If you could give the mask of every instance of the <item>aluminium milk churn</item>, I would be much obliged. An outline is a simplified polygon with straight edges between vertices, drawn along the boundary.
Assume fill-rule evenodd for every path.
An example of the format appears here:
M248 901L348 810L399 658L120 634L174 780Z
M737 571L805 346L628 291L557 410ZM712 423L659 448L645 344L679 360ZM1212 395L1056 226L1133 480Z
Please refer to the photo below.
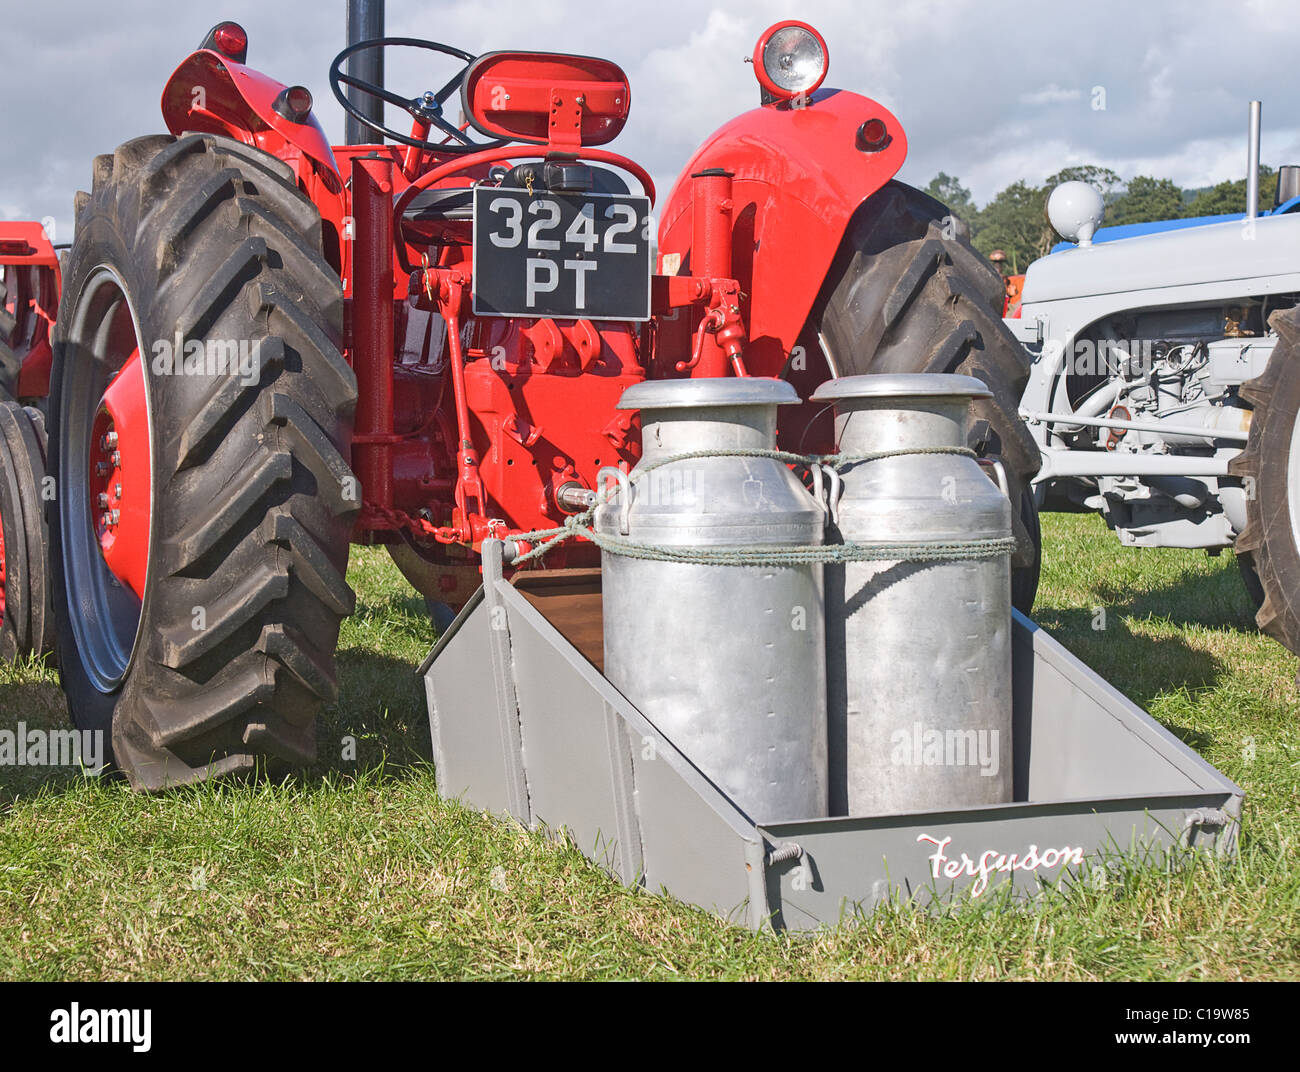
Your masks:
M954 556L935 561L853 561L826 567L830 813L864 816L1008 802L1013 798L1010 567L1009 551L982 558ZM843 491L834 508L830 538L846 543L985 542L985 554L1012 536L1011 504L972 456L947 453L915 453L858 462L842 469ZM839 456L931 448L965 448L970 400L991 397L983 382L970 377L944 374L873 374L831 380L815 391L814 400L834 403Z
M605 676L701 771L755 822L827 815L824 598L821 564L777 565L695 564L639 558L602 549ZM777 406L800 401L790 384L775 379L730 377L648 381L627 388L618 407L641 410L644 457L596 514L594 526L599 533L658 548L726 553L728 549L821 545L826 514L785 464L768 457L712 456L656 464L683 453L774 448Z

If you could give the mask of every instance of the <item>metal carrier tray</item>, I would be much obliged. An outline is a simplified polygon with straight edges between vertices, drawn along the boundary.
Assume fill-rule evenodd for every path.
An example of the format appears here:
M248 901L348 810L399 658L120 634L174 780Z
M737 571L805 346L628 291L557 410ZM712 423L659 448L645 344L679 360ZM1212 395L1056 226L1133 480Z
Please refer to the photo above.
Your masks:
M484 544L484 582L423 662L439 793L475 808L510 815L526 826L566 833L589 858L625 883L666 893L752 927L807 929L869 912L883 900L901 895L923 903L961 896L990 897L1009 881L1015 895L1030 896L1064 876L1090 878L1094 869L1125 857L1160 858L1183 845L1234 856L1244 792L1025 617L1014 615L1014 803L918 813L754 823L604 678L599 570L518 573L512 582L502 578L501 543Z

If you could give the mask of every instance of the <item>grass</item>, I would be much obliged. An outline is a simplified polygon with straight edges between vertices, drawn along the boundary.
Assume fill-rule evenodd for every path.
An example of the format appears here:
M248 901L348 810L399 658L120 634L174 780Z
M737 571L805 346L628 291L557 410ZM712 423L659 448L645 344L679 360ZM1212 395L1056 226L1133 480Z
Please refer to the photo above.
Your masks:
M441 978L1263 979L1300 977L1300 743L1294 657L1256 632L1231 555L1124 549L1095 516L1045 518L1045 574L1035 617L1063 642L1248 791L1240 858L1229 865L1206 860L1179 872L1135 868L1100 890L1077 888L1027 908L990 912L986 904L932 916L893 906L863 923L809 936L756 935L668 899L625 890L571 848L437 798L422 692L412 672L433 639L423 608L381 551L355 551L350 578L359 595L358 611L343 627L340 651L342 696L321 718L319 765L284 782L205 786L153 798L134 795L121 780L27 767L0 767L0 979L374 979ZM65 726L66 710L53 672L31 664L0 670L0 726Z

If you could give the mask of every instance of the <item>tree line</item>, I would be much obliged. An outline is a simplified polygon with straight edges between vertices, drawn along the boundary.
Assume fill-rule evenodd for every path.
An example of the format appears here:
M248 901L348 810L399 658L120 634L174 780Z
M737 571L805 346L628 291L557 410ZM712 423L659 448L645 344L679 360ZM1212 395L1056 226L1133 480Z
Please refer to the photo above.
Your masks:
M1022 180L1007 186L981 208L976 207L967 188L955 177L940 171L926 188L928 193L945 204L970 227L973 245L986 256L1000 249L1005 256L1000 265L1004 274L1021 274L1032 260L1047 253L1060 239L1051 228L1046 215L1046 198L1063 181L1078 180L1093 184L1102 194L1105 205L1104 226L1244 212L1246 200L1245 177L1200 189L1182 189L1170 179L1139 175L1126 182L1110 169L1091 164L1061 169L1038 187ZM1260 208L1272 205L1278 178L1273 168L1261 164L1259 187Z

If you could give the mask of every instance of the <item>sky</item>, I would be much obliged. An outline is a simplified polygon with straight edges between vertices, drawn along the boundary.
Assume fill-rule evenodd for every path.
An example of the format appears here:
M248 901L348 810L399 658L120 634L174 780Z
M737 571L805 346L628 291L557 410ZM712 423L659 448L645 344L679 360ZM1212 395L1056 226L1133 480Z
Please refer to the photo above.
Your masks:
M719 124L757 104L758 89L746 58L764 27L793 16L813 24L826 38L831 67L826 84L872 97L893 111L907 132L911 152L899 178L923 187L940 169L961 179L980 205L1017 178L1037 183L1065 166L1091 162L1111 167L1124 178L1150 173L1192 188L1245 175L1247 102L1263 100L1263 162L1300 164L1300 23L1282 0L1224 3L1201 0L1091 0L1071 3L979 0L723 0L657 0L653 3L387 0L387 34L431 38L475 53L511 47L605 56L624 67L632 87L632 118L612 148L642 162L665 191L694 148ZM54 219L57 241L70 240L73 192L88 185L92 157L136 136L164 131L158 101L167 76L217 21L234 18L249 31L249 64L286 83L308 85L328 135L342 141L342 113L329 92L327 70L345 35L345 0L223 0L201 4L168 0L0 0L0 111L5 149L0 154L0 219ZM420 55L388 58L387 86L407 96L442 84L454 69Z

